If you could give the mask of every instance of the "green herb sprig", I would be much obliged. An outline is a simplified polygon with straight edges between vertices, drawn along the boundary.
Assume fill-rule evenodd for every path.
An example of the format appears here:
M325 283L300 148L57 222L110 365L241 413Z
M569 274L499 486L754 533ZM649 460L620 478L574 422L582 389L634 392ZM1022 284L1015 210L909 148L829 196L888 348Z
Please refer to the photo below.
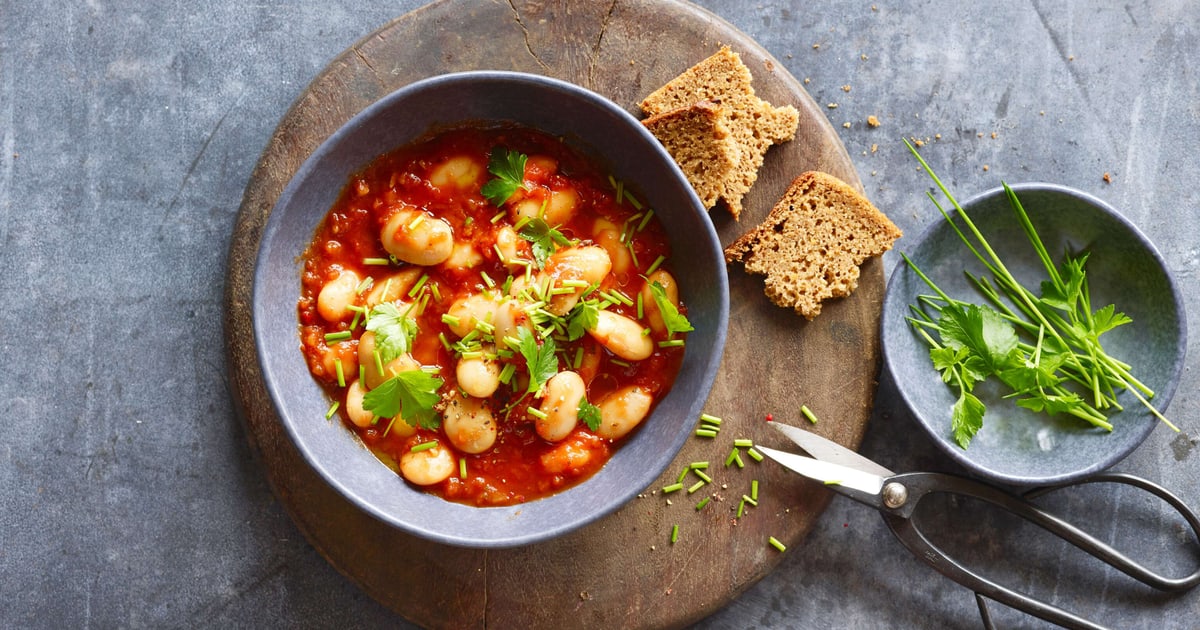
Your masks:
M519 189L524 189L524 174L527 156L515 151L510 151L501 147L495 147L489 157L488 171L495 177L484 184L481 189L481 194L497 207L501 207Z
M951 298L902 253L905 263L937 294L920 296L908 320L930 347L930 359L945 381L958 389L959 396L950 413L954 441L965 450L982 425L986 407L972 392L975 384L993 375L1010 388L1017 405L1039 413L1067 414L1109 431L1113 428L1103 409L1123 409L1116 399L1117 391L1128 391L1171 429L1179 430L1148 402L1155 393L1133 375L1131 366L1107 354L1099 340L1104 333L1133 321L1110 305L1093 311L1085 268L1088 255L1066 256L1057 268L1014 191L1005 183L1004 190L1010 205L1047 274L1038 294L1026 288L1013 276L968 215L910 142L904 143L952 206L966 229L961 228L930 192L928 196L962 241L992 276L966 274L989 304L972 304Z

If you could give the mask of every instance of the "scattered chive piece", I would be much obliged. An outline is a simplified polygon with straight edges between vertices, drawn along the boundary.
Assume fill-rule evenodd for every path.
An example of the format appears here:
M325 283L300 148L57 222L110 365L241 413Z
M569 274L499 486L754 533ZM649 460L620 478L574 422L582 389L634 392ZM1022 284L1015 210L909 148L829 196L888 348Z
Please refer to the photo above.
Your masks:
M687 475L690 470L690 468L685 467L679 475L676 482L681 484L684 479L685 479Z
M637 319L640 320L644 318L644 309L642 293L640 291L637 295L636 304L636 309Z
M390 265L390 261L388 258L368 257L363 259L362 264L364 265L385 266Z
M693 470L701 470L706 469L710 466L708 461L698 461L690 464L689 468Z
M335 368L338 386L341 387L345 387L346 385L343 365L341 359L337 358L335 361Z
M695 435L699 437L715 438L718 432L711 429L700 428L695 431Z
M654 273L665 260L665 256L659 255L646 271L645 275L649 276Z
M407 226L408 231L414 230L423 223L424 219L424 215L417 215Z
M749 448L753 446L753 443L751 439L741 438L743 439L734 439L734 447L745 448Z
M365 365L359 363L359 378L360 382L365 383Z
M674 544L678 541L679 528L678 524L674 524L672 528L670 539L670 544Z
M502 210L490 218L490 223L495 224L506 215L506 211Z
M632 194L625 190L624 195L625 199L639 211L644 207Z
M432 449L438 445L438 441L435 439L413 446L409 451L414 453Z
M735 447L725 461L725 466L727 467L734 463L734 459L738 457L738 451Z
M504 367L503 367L499 376L500 381L506 384L510 382L515 372L515 368L514 364L510 363L506 363Z
M763 455L758 451L752 447L747 449L747 454L757 462L761 462L763 459Z
M747 495L743 495L742 500L748 503L752 506L757 506L757 500Z
M381 351L379 347L376 347L373 353L373 357L377 371L377 374L384 375L384 370Z
M461 320L457 317L446 313L441 316L441 321L449 326L454 327L460 326Z
M531 406L527 408L527 413L530 415L543 420L547 418L547 414L539 409Z
M677 347L681 347L685 346L685 341L682 339L674 339L670 340L665 340L657 343L658 347L662 348Z
M737 509L736 518L741 518L744 513L745 503L744 499L739 502L738 511Z
M780 552L786 551L786 546L772 535L768 540L768 543L773 547Z
M330 419L337 411L340 405L339 401L334 401L331 405L327 411L325 415L325 419Z
M641 335L644 337L648 337L652 332L652 331L649 327L642 329Z
M695 509L698 511L702 510L710 501L711 497L706 497L696 504Z
M683 487L682 483L675 483L662 488L662 491L665 495L682 489Z
M481 271L480 274L485 284L490 288L495 288L495 283L493 279L485 271Z
M440 341L444 347L448 352L452 352L453 350L451 345L443 332L439 332L438 337Z
M706 413L699 416L700 420L706 422L716 425L720 425L722 423L722 419L718 417Z
M751 480L751 487L750 498L757 501L759 484L758 480Z
M438 284L435 282L429 284L429 288L431 291L435 300L441 303L442 299Z
M693 493L698 490L705 485L706 485L704 481L698 481L687 489L689 494Z
M801 410L802 414L813 424L817 424L818 419L815 415L806 405L802 405Z
M407 295L411 298L415 297L419 293L426 283L430 277L426 274L422 274L422 275L410 290Z
M647 211L645 215L642 219L637 227L637 231L643 231L648 224L651 219L654 215L654 211L652 209Z
M368 276L361 281L357 286L355 290L355 295L361 295L365 291L372 287L374 283L373 277Z
M355 330L358 326L359 319L362 315L362 311L355 311L355 315L353 317L349 327L351 331Z
M383 437L387 437L390 432L395 420L395 415L389 419L389 421L383 433ZM372 420L372 425L377 424L380 417L375 415Z
M629 363L621 360L615 359L610 359L611 363L618 365L622 367L629 367L632 365Z
M706 483L712 483L712 479L705 473L701 470L697 469L692 471L701 479Z
M583 351L583 346L581 345L576 348L575 356L573 362L573 366L576 370L581 366L584 352Z
M825 485L841 485L842 482L840 480L832 479L833 480L828 480L824 481Z
M340 341L350 339L352 335L351 331L343 331L331 333L327 333L325 336L325 342Z
M459 475L460 479L465 479L467 475L467 463L465 457L459 457Z
M733 460L739 469L744 468L744 463L739 454L735 448Z

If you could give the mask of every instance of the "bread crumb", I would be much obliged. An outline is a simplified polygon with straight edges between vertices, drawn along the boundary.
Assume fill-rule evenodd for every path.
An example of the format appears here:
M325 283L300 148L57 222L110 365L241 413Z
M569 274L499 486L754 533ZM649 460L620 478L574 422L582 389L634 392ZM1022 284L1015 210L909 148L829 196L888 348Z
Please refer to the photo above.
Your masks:
M872 4L870 8L872 12L877 12L878 10L877 6Z
M992 139L996 139L998 136L997 132L993 131L990 136Z
M818 43L814 43L812 46L813 49L816 50L820 48L820 44Z
M811 81L811 79L807 77L803 80L804 84L809 84Z
M983 134L982 132L978 132L977 134L977 138L983 138Z
M852 126L850 122L844 122L842 126L845 128L849 129Z
M1045 112L1044 110L1040 110L1039 113L1040 116L1045 116Z
M878 144L873 143L871 146L871 153L876 153L878 149Z
M982 168L983 171L989 171L990 169L989 165L985 164L984 164Z
M764 61L764 65L767 70L767 71L772 72L774 71L774 65L772 61L768 59Z
M860 55L860 59L863 61L864 61L868 60L868 56L864 53Z
M1073 55L1069 55L1068 57L1068 61L1073 61L1075 60L1075 56Z
M1105 172L1102 178L1105 183L1110 184L1111 184L1112 180L1111 174L1109 172Z
M881 123L878 118L874 115L869 115L867 118L867 123L871 128L879 127Z
M942 134L938 133L933 137L937 140L941 140L941 135Z
M924 145L924 141L917 139L913 138L913 144L918 147L922 147Z
M851 91L851 86L847 84L842 86L842 91L848 93Z
M827 108L830 109L836 109L838 108L838 104L832 102L827 104Z

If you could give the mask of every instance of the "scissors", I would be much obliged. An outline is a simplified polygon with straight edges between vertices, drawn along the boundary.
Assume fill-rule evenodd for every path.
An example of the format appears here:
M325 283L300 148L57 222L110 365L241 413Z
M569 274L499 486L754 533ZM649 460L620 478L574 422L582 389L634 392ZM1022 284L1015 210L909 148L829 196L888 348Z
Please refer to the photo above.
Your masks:
M949 493L983 500L1018 516L1073 544L1080 549L1143 583L1160 590L1172 592L1188 590L1200 583L1200 569L1183 578L1173 578L1160 575L1135 562L1112 547L1026 500L1060 488L1094 482L1122 483L1150 492L1176 509L1187 521L1200 542L1200 518L1179 499L1165 488L1139 477L1122 473L1100 473L1082 481L1038 489L1018 496L986 484L950 474L923 472L897 474L845 447L803 429L773 421L773 426L804 450L808 456L757 446L760 451L794 472L822 483L845 496L879 510L887 525L904 546L939 572L973 591L985 628L994 629L984 596L1034 616L1067 628L1100 629L1104 627L1068 611L986 579L951 558L926 538L911 519L917 505L929 494Z

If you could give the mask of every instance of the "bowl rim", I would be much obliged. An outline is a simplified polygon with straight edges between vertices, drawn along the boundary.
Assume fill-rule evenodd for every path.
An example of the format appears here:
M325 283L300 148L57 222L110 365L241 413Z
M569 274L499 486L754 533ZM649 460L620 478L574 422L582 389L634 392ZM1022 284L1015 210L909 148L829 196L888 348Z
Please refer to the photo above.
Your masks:
M710 249L714 260L723 261L721 245L713 223L683 173L667 151L635 117L608 98L582 86L543 75L503 70L474 70L437 75L406 84L377 99L342 123L307 156L288 181L273 207L262 232L255 261L250 306L256 356L272 406L292 443L323 480L359 509L397 529L434 542L461 547L490 548L514 547L549 540L583 527L622 508L658 478L682 448L692 430L684 418L662 452L671 454L627 483L622 491L600 509L571 513L556 524L520 534L489 535L485 531L474 537L447 533L413 523L375 504L343 481L297 431L283 401L284 394L264 342L265 327L262 323L260 289L265 281L271 244L281 222L279 208L286 207L321 161L333 152L345 135L414 95L447 84L487 81L534 85L584 101L605 115L616 118L639 138L645 149L656 154L687 198L686 209L696 215L700 232L689 230L687 237ZM729 305L728 277L725 273L715 274L706 290L715 294L717 309L710 353L695 358L698 383L695 399L684 403L689 417L697 414L711 392L723 355L727 333ZM591 477L571 487L539 499L510 506L479 507L453 502L404 486L422 501L431 499L446 505L512 519L533 505L553 505L570 493L586 491L587 484L603 472L603 467ZM510 122L501 117L476 119L467 117L446 124L434 123L407 141L412 142L444 128L468 122ZM586 143L563 137L573 149L587 151ZM371 458L376 458L353 432L346 430ZM399 478L398 474L380 463L380 469ZM591 159L604 159L593 151ZM299 259L300 251L289 254Z
M1026 474L1007 473L982 466L943 435L937 433L929 422L922 419L911 396L894 376L898 368L895 349L889 346L886 331L896 325L893 304L901 275L908 272L907 266L902 259L895 267L888 279L880 322L881 349L885 364L897 391L915 422L942 453L974 475L995 482L1016 486L1030 486L1069 483L1101 472L1120 462L1140 446L1160 422L1147 422L1136 430L1128 446L1113 451L1104 458L1080 470L1041 476ZM1154 405L1160 412L1167 409L1176 391L1184 369L1187 346L1187 321L1178 283L1162 255L1152 241L1130 220L1108 203L1092 194L1066 185L1036 181L1008 185L1019 196L1024 192L1047 193L1077 199L1105 214L1122 226L1161 268L1172 298L1174 314L1179 328L1172 369L1165 382L1155 393ZM940 216L924 229L913 245L907 248L909 254L919 251L946 225L947 218ZM1006 193L1002 185L979 192L958 203L965 209ZM961 215L952 205L945 210L952 219Z

